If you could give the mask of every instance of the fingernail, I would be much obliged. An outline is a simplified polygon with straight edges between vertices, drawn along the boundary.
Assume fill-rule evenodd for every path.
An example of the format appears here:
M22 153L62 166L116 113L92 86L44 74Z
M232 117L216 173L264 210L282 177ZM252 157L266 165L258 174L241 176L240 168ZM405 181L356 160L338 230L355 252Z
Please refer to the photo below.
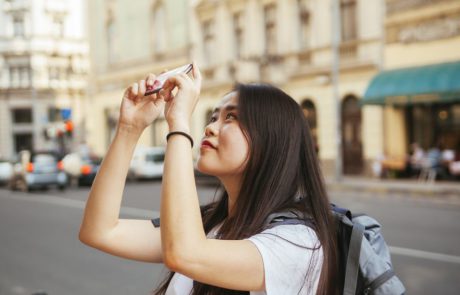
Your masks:
M151 86L152 84L153 86L153 82L150 78L147 82L147 85Z

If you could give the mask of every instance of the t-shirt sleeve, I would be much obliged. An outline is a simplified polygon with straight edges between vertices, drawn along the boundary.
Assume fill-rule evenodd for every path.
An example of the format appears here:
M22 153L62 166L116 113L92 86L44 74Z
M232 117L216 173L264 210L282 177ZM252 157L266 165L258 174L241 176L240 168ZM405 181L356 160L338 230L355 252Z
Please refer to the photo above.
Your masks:
M323 258L322 249L315 233L312 229L302 225L281 225L262 232L247 239L255 244L261 255L264 263L265 285L265 292L251 292L251 294L265 294L269 295L284 294L315 294L321 270Z

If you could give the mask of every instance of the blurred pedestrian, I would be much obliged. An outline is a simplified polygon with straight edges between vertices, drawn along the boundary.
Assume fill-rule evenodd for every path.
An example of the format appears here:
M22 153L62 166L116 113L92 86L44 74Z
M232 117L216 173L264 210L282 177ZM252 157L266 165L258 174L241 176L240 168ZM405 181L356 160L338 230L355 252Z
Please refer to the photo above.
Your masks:
M184 73L170 78L159 95L144 96L146 85L153 85L156 76L151 75L128 88L123 97L117 131L90 192L79 237L84 243L111 254L135 260L163 263L172 271L163 284L157 289L156 294L333 294L337 286L337 273L336 233L328 199L311 135L300 107L295 100L279 89L269 85L254 84L238 85L219 102L205 130L197 166L201 172L219 177L224 189L219 200L200 209L194 178L192 156L193 141L190 135L190 121L201 89L201 74L194 64L192 79ZM119 219L123 191L130 160L137 142L143 130L159 116L163 109L169 127L161 196L161 224L159 228L147 220ZM314 229L301 224L266 227L271 213L289 211L304 219L313 218Z
M409 171L408 173L413 176L418 176L423 167L422 168L424 161L425 157L425 153L424 151L417 142L415 142L411 144L411 149L409 157Z

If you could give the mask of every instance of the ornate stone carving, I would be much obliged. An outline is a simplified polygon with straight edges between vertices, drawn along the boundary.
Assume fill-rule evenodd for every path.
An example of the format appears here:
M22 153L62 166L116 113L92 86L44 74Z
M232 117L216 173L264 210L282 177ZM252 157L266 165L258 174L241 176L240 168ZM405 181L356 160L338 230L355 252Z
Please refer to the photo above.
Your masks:
M451 0L401 0L391 1L387 0L386 3L386 11L387 15L411 9L413 9L420 6L429 5L434 5L439 4L439 2L453 1Z
M405 43L417 42L421 42L434 40L448 38L458 35L460 35L460 16L455 18L443 19L439 19L408 27L401 28L398 35L398 41Z

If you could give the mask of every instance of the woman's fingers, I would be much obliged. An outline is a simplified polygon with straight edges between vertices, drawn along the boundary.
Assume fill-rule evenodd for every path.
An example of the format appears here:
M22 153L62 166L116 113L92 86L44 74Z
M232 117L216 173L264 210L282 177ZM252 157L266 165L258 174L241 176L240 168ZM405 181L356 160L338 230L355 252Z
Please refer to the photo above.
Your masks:
M184 88L185 86L186 81L181 75L177 75L169 78L165 81L163 88L163 92L165 101L170 101L173 97L172 92L176 86L179 90Z
M139 89L138 84L139 83L133 83L130 88L128 98L131 100L135 100L136 96L137 97Z
M153 88L154 82L156 78L155 74L149 73L145 80L146 86L146 91L148 92L152 90Z
M143 98L146 91L146 82L145 80L141 80L138 82L139 88L137 98L137 100L142 100L142 98Z
M194 78L194 82L199 91L201 90L202 78L201 72L200 71L196 63L197 62L193 62L192 74Z

